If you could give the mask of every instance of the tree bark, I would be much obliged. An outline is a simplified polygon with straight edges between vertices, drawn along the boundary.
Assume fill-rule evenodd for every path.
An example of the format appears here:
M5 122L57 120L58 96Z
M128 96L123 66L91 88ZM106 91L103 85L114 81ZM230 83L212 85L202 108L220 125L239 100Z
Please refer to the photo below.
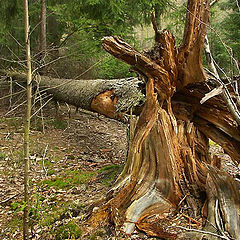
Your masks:
M82 108L86 110L94 111L105 115L111 118L121 119L124 112L128 112L130 108L139 107L144 103L145 97L142 91L143 82L136 78L117 79L109 80L98 79L94 80L81 80L61 79L57 79L46 77L41 77L39 82L42 89L53 95L55 100L66 102L75 106Z

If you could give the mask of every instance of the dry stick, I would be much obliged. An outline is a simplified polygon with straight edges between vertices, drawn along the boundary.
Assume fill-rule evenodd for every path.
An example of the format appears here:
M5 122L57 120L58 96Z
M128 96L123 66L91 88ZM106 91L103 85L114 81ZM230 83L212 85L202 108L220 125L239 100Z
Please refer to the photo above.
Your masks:
M11 36L18 45L22 48L24 48L24 47L13 35L9 32L6 33Z
M223 91L221 95L226 103L229 110L232 114L239 125L240 125L240 113L235 103L231 97L231 96L227 87L220 78L214 63L215 62L213 58L211 53L207 36L205 38L204 47L206 58L208 62L208 64L213 73L213 75L215 79L223 89Z
M50 96L46 94L48 93L43 93L41 96L41 93L39 91L39 84L37 84L37 88L35 92L34 99L34 104L32 104L32 108L36 105L39 100L40 105L40 109L39 109L36 111L35 112L31 117L31 118L35 115L40 111L42 123L42 132L45 133L44 121L43 114L43 106L42 102L43 100L42 95L47 95L43 98L47 98ZM51 99L47 101L47 102L44 106L49 102L52 98Z
M6 98L14 96L21 93L25 92L27 90L22 90L18 92L12 94L6 95L5 96L0 98L0 100L2 100Z
M0 205L6 204L8 202L19 195L23 193L21 192L19 192L10 197L0 202Z
M45 160L48 148L48 144L47 144L45 149L44 152L42 160L42 166L45 173L45 177L47 177L48 171L45 166Z
M32 108L36 105L39 100L40 102L40 96L37 96L37 92L35 95L34 93L34 97L36 96L35 100L34 98L34 102L32 105ZM45 97L42 98L44 99L52 95L47 95L47 93L45 93L41 94ZM44 96L44 95L45 95L46 96Z
M12 63L17 63L24 68L24 64L23 66L22 62L27 62L25 61L19 61L6 59L1 57L0 60L1 60Z
M46 101L32 116L31 114L31 118L37 114L37 113L43 109L43 107L47 105L53 98L52 96L51 98ZM47 97L48 97L48 96L47 95Z
M14 108L7 112L5 115L6 116L21 106L27 102L27 100L25 100L25 101L18 105Z
M15 84L22 88L22 90L23 88L25 92L26 90L26 88L17 82L15 82Z
M37 87L37 93L39 93L40 101L40 106L41 110L40 111L42 123L42 130L44 134L45 132L45 126L44 121L43 106L44 108L43 103L43 99L41 94L39 90L39 84Z
M7 48L12 54L12 55L16 57L16 60L17 58L19 62L20 61L21 63L21 58L20 60L19 56L16 55L12 50L12 49L7 46ZM22 65L23 67L25 66L23 65Z
M179 226L169 226L172 228L176 227L177 228L183 229L183 230L201 233L210 235L221 238L222 239L230 240L230 238L223 236L210 232L196 229L190 229L185 227Z
M11 109L12 105L12 101L13 87L13 81L11 77L10 78L10 92L9 105L9 109Z

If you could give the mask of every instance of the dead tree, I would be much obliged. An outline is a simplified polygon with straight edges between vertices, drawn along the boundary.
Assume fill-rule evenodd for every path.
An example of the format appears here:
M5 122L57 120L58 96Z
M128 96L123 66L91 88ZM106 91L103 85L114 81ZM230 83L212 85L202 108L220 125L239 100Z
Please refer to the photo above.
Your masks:
M240 239L240 184L234 178L218 168L218 165L209 157L209 137L221 146L235 162L240 163L240 128L228 110L223 100L219 97L214 97L201 106L200 101L205 94L215 87L216 83L212 80L205 82L207 78L202 65L202 54L209 16L209 3L205 0L188 1L186 22L183 40L180 47L176 49L174 38L167 30L160 32L153 50L143 55L118 37L104 37L103 42L104 49L117 58L129 64L147 79L146 88L146 101L135 127L133 139L129 147L128 158L124 168L113 187L109 192L104 205L89 218L90 229L109 221L115 224L116 228L122 230L127 234L131 234L136 227L150 235L168 239L216 239L220 238L229 239ZM195 230L188 230L189 223L196 225Z

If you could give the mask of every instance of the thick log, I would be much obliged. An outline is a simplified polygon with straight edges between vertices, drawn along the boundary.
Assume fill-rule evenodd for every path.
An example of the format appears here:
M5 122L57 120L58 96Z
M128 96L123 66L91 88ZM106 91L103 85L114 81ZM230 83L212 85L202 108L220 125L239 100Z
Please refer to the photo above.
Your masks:
M53 94L56 100L66 102L75 106L88 110L97 112L105 115L112 118L121 118L121 113L127 112L131 108L141 105L145 101L145 97L142 91L143 82L136 78L115 79L111 80L105 80L101 79L89 80L56 79L48 77L40 77L40 84L41 88L47 90L48 93Z
M55 101L65 102L71 105L87 110L97 112L111 118L123 120L123 114L133 108L137 112L138 110L143 104L145 100L145 83L137 78L129 78L106 80L103 79L87 80L61 79L44 76L37 76L35 79L35 86L39 86L42 91L45 91L52 96ZM25 81L26 75L22 73L8 71L7 75L11 77L17 81L21 80Z

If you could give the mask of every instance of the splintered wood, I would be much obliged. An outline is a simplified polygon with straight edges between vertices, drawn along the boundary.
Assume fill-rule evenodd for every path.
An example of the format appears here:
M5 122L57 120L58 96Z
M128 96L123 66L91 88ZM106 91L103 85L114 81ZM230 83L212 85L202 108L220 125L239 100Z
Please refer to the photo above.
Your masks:
M231 176L218 169L220 165L210 159L209 151L209 137L217 142L235 161L240 162L240 130L238 125L226 108L223 101L216 96L208 100L201 106L200 102L205 94L213 89L205 82L206 78L202 64L202 53L209 17L209 1L205 0L189 1L187 9L187 19L184 32L184 37L180 48L176 48L173 36L166 30L159 32L155 25L156 43L152 50L142 54L118 37L103 37L103 48L117 58L133 66L136 71L146 79L146 100L130 142L127 161L124 168L115 185L111 190L112 195L106 200L105 206L111 205L109 215L118 228L127 234L131 234L136 227L149 235L166 239L203 239L215 239L216 234L226 231L231 238L240 239L240 216L240 184ZM189 234L188 229L189 225L195 227L196 232ZM206 236L204 230L216 231Z

